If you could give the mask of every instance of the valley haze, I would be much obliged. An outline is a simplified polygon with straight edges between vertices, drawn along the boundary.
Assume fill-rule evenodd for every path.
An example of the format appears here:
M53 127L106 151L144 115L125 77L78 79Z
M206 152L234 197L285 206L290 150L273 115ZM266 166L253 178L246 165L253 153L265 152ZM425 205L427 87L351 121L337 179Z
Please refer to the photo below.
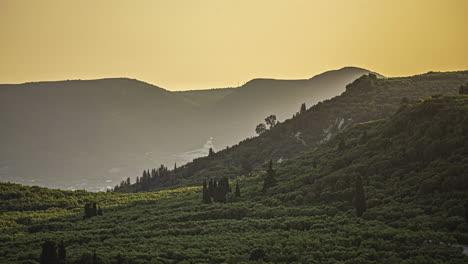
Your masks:
M90 80L73 80L0 85L0 121L4 127L0 132L0 180L63 189L86 189L92 191L102 191L129 177L133 178L141 174L143 168L156 167L162 164L172 168L175 164L182 165L194 158L207 154L207 149L193 152L209 142L216 151L235 144L241 140L255 135L255 126L268 116L274 114L281 121L292 117L304 102L308 106L340 94L345 90L345 86L370 71L355 67L345 67L338 70L328 71L308 79L296 80L266 79L253 79L240 87L172 92L150 84L133 79L117 78Z

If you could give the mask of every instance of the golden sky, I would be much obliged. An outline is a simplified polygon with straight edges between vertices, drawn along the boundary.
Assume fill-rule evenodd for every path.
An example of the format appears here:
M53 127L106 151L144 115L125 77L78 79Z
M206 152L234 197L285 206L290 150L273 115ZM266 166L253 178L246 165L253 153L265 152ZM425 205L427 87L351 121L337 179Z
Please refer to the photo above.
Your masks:
M432 71L468 70L468 1L464 0L303 0L150 0L0 0L0 83L18 83L30 81L76 79L90 79L110 77L126 77L140 79L170 90L181 90L236 86L253 78L262 77L291 79L307 78L324 71L349 66L358 66L389 76L403 76Z

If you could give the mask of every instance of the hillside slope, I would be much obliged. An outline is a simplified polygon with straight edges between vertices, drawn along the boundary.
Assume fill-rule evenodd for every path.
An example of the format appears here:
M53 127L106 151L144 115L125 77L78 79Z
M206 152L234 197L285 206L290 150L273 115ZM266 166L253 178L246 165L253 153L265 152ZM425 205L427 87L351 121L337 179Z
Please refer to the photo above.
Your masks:
M372 76L363 76L346 87L346 91L341 95L314 105L305 112L300 114L277 125L272 129L257 137L247 139L232 147L218 152L211 156L197 159L169 174L165 174L161 177L155 177L145 185L121 188L120 191L131 191L146 190L179 184L186 185L197 185L205 178L223 175L231 178L242 174L246 175L256 168L263 166L268 160L280 161L293 157L303 151L314 149L325 142L344 129L350 127L355 124L389 117L397 111L403 103L416 99L438 94L457 94L460 85L468 83L468 71L460 72L430 73L410 77L398 78L379 79Z
M344 89L345 85L368 71L361 69L357 70L341 69L320 83L324 88L312 84L300 87L301 93L296 92L295 81L285 80L273 85L251 84L247 87L179 92L173 92L136 80L120 78L112 79L26 83L15 85L0 85L0 122L2 126L0 133L0 180L54 187L77 189L102 190L108 185L114 185L123 178L140 173L141 168L163 164L186 163L180 154L200 147L213 136L216 147L222 148L254 134L254 126L273 110L271 101L278 110L289 108L294 109L305 100L321 100L337 95L335 91ZM230 115L238 112L243 102L254 98L253 94L264 95L256 97L255 104L242 107L249 115ZM283 112L289 116L294 112Z
M276 115L278 120L284 120L290 117L299 110L300 104L305 103L309 106L338 95L345 91L345 86L370 71L364 69L353 67L345 67L338 70L324 72L309 79L298 80L254 79L248 82L227 95L213 105L206 108L214 120L221 123L225 120L235 120L240 117L249 126L244 126L240 121L229 123L221 128L224 134L229 133L229 130L238 131L239 136L236 141L230 141L228 145L232 145L245 138L253 135L255 126L267 116L272 114ZM223 134L215 137L223 138Z
M240 184L241 198L228 194L228 203L203 204L200 186L155 192L137 193L92 193L80 191L70 192L2 183L0 187L1 193L0 214L0 263L35 263L39 258L41 245L45 240L63 241L67 249L67 259L72 263L92 263L94 257L101 263L170 263L185 261L195 263L255 263L262 257L266 262L283 263L466 263L468 257L463 255L460 244L468 244L468 208L464 206L468 198L468 187L464 176L468 171L468 96L437 96L429 99L405 103L391 118L356 125L344 130L331 140L314 150L275 165L277 185L261 192L265 171L258 171L250 177L236 177ZM355 180L358 175L362 177L367 211L359 218L355 212ZM96 200L104 210L104 215L82 220L82 212L84 203Z

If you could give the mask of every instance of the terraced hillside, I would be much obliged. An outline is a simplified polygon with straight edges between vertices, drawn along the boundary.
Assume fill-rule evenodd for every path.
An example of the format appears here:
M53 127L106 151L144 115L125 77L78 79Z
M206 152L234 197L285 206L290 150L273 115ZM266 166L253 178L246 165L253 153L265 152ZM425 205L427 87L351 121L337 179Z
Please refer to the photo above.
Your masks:
M81 191L72 192L0 183L1 196L0 237L0 263L38 263L43 241L63 242L66 249L66 261L73 263L255 263L262 258L265 262L288 263L467 263L468 257L462 254L461 244L468 244L468 186L466 182L468 171L468 96L435 96L429 99L404 102L390 118L350 126L317 148L274 166L276 184L262 191L266 171L257 170L248 177L238 175L235 180L239 181L241 197L228 192L227 203L202 203L202 187L198 186L144 193L93 193ZM104 215L83 219L83 206L90 202L97 202L102 208ZM361 193L364 198L364 211L359 218L356 213ZM235 181L229 183L234 190Z

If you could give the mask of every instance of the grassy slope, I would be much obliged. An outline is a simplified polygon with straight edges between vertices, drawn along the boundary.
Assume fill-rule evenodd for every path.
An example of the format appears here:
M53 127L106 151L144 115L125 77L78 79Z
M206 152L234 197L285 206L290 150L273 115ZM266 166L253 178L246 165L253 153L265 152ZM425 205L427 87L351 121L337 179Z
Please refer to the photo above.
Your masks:
M398 113L389 119L360 124L342 132L318 149L282 163L277 167L278 185L264 194L260 192L263 172L258 172L248 178L240 177L243 198L228 204L201 204L200 187L185 188L167 191L132 194L69 192L1 183L2 205L0 247L0 263L18 263L38 257L40 245L45 239L64 240L68 250L69 259L77 259L82 253L95 251L104 264L121 253L132 263L191 261L195 263L248 262L250 253L257 248L265 249L269 261L291 263L466 263L467 257L462 256L461 249L447 243L467 242L463 203L468 197L466 181L468 148L468 96L449 96L429 99L404 105ZM368 209L362 218L355 217L352 201L352 177L359 172L364 178ZM83 220L76 206L95 199L104 207L104 216ZM43 204L60 207L30 211L38 200ZM338 153L336 148L342 140L345 144ZM64 204L56 204L59 196Z

